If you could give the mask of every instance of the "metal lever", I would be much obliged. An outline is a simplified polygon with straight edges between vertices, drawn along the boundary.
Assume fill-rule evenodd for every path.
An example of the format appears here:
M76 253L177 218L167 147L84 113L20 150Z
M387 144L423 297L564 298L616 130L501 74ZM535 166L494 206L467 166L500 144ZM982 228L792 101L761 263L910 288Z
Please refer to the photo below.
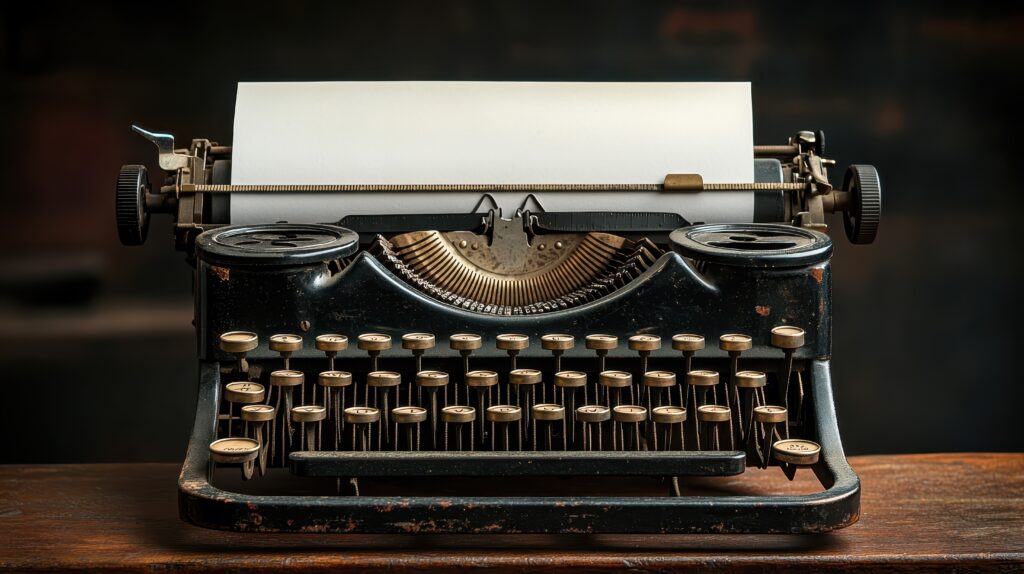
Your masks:
M174 172L180 169L188 168L192 157L186 153L177 153L174 149L174 137L172 134L151 132L133 124L131 129L141 135L158 147L158 162L161 169L170 172Z

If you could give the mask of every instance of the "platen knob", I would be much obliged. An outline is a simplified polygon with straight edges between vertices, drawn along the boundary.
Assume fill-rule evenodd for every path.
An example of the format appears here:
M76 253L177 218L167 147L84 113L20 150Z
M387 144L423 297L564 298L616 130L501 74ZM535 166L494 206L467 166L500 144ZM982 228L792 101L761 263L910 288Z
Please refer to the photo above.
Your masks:
M148 232L149 214L146 210L145 198L150 186L147 169L141 165L123 165L120 170L116 185L115 208L116 223L119 237L122 243L127 246L135 246L143 244Z
M875 240L880 222L882 193L879 176L876 169L869 165L850 165L845 175L843 189L850 194L850 205L844 212L844 224L848 239L854 244L871 244Z

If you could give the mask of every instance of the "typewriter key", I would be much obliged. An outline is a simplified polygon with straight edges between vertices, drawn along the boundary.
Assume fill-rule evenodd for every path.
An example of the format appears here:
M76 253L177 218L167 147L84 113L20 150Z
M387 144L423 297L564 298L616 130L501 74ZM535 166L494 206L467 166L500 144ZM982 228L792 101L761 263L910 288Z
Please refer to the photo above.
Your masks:
M317 350L324 352L328 362L328 370L331 371L335 370L335 358L338 352L345 351L348 347L348 337L344 335L334 334L324 334L315 337L315 346Z
M560 371L555 374L554 379L554 384L556 389L561 389L561 405L568 410L572 417L570 434L571 433L570 439L575 445L576 407L576 396L578 389L582 389L583 395L583 404L588 404L587 389L587 377L586 373L579 371ZM569 396L568 405L566 399L567 391Z
M373 438L373 426L380 422L380 412L377 408L357 406L345 409L344 414L344 419L351 426L352 434L352 450L355 451L359 450L364 451L372 450Z
M732 431L742 440L744 429L742 425L742 414L739 409L739 396L736 381L736 374L739 370L738 364L742 352L752 348L752 337L741 334L725 334L720 337L719 346L721 350L727 351L730 357L730 368L728 382L726 388L724 405L732 410L734 415L730 424L733 428Z
M498 385L498 375L495 371L482 370L468 371L465 375L466 384L469 388L474 389L477 398L478 412L484 413L487 407L494 404L491 389ZM486 430L484 417L479 417L479 437L482 444L485 440L485 430Z
M234 437L215 440L209 446L211 463L230 464L241 464L243 479L247 480L252 477L256 459L259 454L260 445L255 439Z
M444 440L445 450L449 449L450 441L449 425L455 425L455 446L456 450L460 451L464 450L464 445L463 435L468 431L468 443L470 452L474 450L474 425L472 424L476 419L476 411L473 407L454 405L445 407L441 410L441 418L444 424Z
M436 339L434 335L430 333L409 333L402 336L402 345L403 349L410 350L414 358L415 366L415 372L423 371L422 358L426 351L435 347ZM412 405L412 393L413 385L409 385L407 402Z
M676 377L675 373L668 371L646 371L642 378L642 383L646 397L646 402L648 410L652 410L652 407L661 406L664 401L666 394L670 402L671 397L669 393L671 388L676 385Z
M540 403L532 407L533 428L532 433L532 447L534 451L538 450L538 436L543 436L544 450L550 451L555 450L554 441L554 433L556 425L561 428L562 444L562 450L567 450L567 433L565 417L565 409L562 405Z
M788 439L775 442L772 447L772 455L779 461L799 466L807 466L812 465L818 462L821 449L820 445L812 441L796 439Z
M647 421L648 408L637 405L619 405L612 409L611 417L613 422L612 429L613 433L612 444L613 450L626 450L635 446L636 451L642 450L642 441L641 424ZM627 440L627 430L629 430L629 438Z
M751 440L748 436L748 453L751 446L756 445L758 449L756 455L760 462L760 468L767 468L772 452L771 447L774 442L788 438L788 427L787 423L788 413L786 407L766 405L755 407L753 415L756 426L751 427L754 435ZM782 434L778 431L782 428Z
M531 423L530 419L532 407L535 403L535 386L542 384L542 375L541 371L534 369L515 369L509 372L509 380L510 390L515 388L515 402L522 410L525 414L525 424L522 430L528 436L531 431ZM513 402L510 397L508 402Z
M641 375L647 372L648 368L648 360L650 353L660 349L662 345L660 336L648 334L638 334L629 337L628 342L628 346L630 350L637 351L641 360Z
M246 361L246 354L258 347L258 338L255 333L244 331L230 331L222 334L219 339L219 346L222 351L233 354L237 359L237 368L240 373L248 373L248 365Z
M299 450L308 450L312 451L319 450L321 441L322 421L326 419L326 409L318 405L306 405L295 407L291 411L291 421L300 424L300 433Z
M781 383L781 390L784 406L789 407L790 386L793 370L793 358L794 352L805 344L805 333L802 328L791 326L778 326L771 329L771 344L785 353L779 379ZM804 392L802 381L798 373L797 403L795 411L799 421L799 415L801 411Z
M344 420L341 414L345 410L346 396L346 389L354 383L351 373L344 371L324 371L318 375L318 384L324 388L324 405L328 413L333 430L334 450L338 450L341 434L344 429Z
M402 433L400 431L400 425L405 428L406 441L405 446L405 450L416 451L420 450L421 440L421 436L420 423L424 422L427 418L427 410L421 407L413 406L400 406L392 410L391 416L395 426L394 431L395 438L394 443L394 450L399 450L399 444Z
M573 349L575 344L575 339L572 335L566 334L546 334L541 337L542 348L551 352L555 360L554 372L561 372L561 359L564 352Z
M673 434L673 428L678 426L679 444L681 449L685 448L685 433L684 424L687 419L687 412L685 408L670 405L657 407L651 410L653 446L655 450L668 450L672 448ZM658 424L664 426L665 432L662 438ZM661 445L659 449L659 441L661 441Z
M581 446L583 451L602 450L603 446L602 433L602 423L611 419L611 413L608 407L601 405L585 405L576 409L576 420L581 424ZM594 435L596 429L596 446Z
M720 427L725 426L728 430L728 439L729 450L735 449L735 444L731 421L732 419L732 410L727 407L720 405L702 405L697 410L697 420L706 425L706 434L708 438L708 446L716 450L723 450L721 437L722 431Z
M739 395L737 410L741 419L741 427L745 431L740 440L745 440L746 434L749 433L752 422L752 408L766 404L764 389L767 380L765 373L759 371L745 370L735 373L735 380Z
M270 337L269 342L270 349L279 353L282 357L284 369L290 370L289 359L293 352L301 350L302 346L303 338L300 336L292 334L275 334Z
M282 417L292 409L294 400L294 387L303 388L304 376L303 371L291 370L277 370L270 374L271 391L268 397L268 405L271 400L270 395L275 396L274 405L277 412L282 413ZM287 448L293 434L293 430L289 421L283 419L279 438L281 447L281 461L282 465L286 464ZM304 402L304 397L300 397L300 402Z
M227 383L224 388L224 397L228 404L228 437L233 435L232 429L234 425L234 405L237 403L242 405L260 403L265 400L265 390L263 386L257 383L243 382L235 382L231 383Z
M378 357L381 352L391 348L391 338L389 335L380 333L366 333L360 334L357 338L357 346L359 349L367 352L371 363L371 371L378 371Z
M600 385L605 391L605 406L612 407L622 403L621 391L624 387L630 389L631 399L633 399L632 392L632 383L633 379L630 373L623 371L603 371L599 374L598 381ZM611 392L611 389L615 389L614 400Z
M464 376L470 372L469 358L472 353L482 347L482 336L475 334L460 333L451 335L449 339L450 349L459 351L463 361L463 372ZM466 380L467 386L470 386L468 380Z
M672 336L672 345L674 349L682 353L684 361L684 365L683 374L688 373L692 370L692 359L696 352L705 349L705 340L702 335L692 334L677 334ZM683 395L684 389L680 385L679 390L680 406L685 406L689 404ZM687 392L690 390L687 385Z
M510 437L513 433L511 427L512 422L516 423L516 428L514 433L517 438L517 444L518 450L522 450L522 436L521 425L522 411L519 406L509 405L496 405L488 408L486 412L486 417L487 421L491 422L491 446L492 450L498 450L497 445L499 443L498 436L500 430L503 436L504 450L509 452L510 448Z
M445 388L449 382L449 374L439 371L422 371L416 374L415 381L419 390L420 404L422 404L422 390L425 388L430 396L431 446L436 450L437 444L438 419L437 390Z
M267 434L268 438L274 436L272 427L268 433L264 433L264 428L269 424L273 423L276 412L274 407L263 404L249 404L241 407L240 418L245 422L245 433L247 437L252 438L260 444L259 455L257 460L259 473L261 476L266 473L267 465L267 456L270 449L269 441L265 440L264 435Z
M528 348L529 344L529 336L520 334L499 334L496 339L496 345L498 349L506 351L510 359L510 370L517 370L516 358L521 350Z

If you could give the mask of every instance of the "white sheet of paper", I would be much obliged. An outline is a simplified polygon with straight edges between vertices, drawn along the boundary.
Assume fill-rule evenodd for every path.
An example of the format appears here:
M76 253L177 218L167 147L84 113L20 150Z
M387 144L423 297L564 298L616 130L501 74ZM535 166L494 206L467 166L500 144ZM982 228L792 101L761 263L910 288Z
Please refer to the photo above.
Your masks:
M232 159L232 184L341 184L660 183L668 173L699 173L708 182L753 182L750 83L545 83L523 82L322 82L314 83L242 83L238 85ZM471 212L479 202L482 193L373 193L321 194L233 194L231 205L231 223L336 221L347 215L373 214ZM600 193L552 192L533 195L546 211L594 211L677 212L691 221L751 221L754 194L741 192L667 193L647 192ZM527 193L505 192L491 194L507 218L525 203Z

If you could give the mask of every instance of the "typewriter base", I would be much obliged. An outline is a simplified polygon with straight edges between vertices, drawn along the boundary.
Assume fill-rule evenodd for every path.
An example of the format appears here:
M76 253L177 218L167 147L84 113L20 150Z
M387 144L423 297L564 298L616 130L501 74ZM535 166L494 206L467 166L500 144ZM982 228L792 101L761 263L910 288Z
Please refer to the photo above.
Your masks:
M810 394L816 428L809 429L822 447L821 460L812 468L825 490L813 494L781 496L693 496L671 497L635 496L470 496L269 496L238 494L215 487L210 483L208 450L219 391L217 363L200 364L200 389L196 420L179 483L179 508L182 519L207 528L254 532L409 533L820 533L856 523L860 510L860 483L843 454L833 404L828 361L814 361Z

